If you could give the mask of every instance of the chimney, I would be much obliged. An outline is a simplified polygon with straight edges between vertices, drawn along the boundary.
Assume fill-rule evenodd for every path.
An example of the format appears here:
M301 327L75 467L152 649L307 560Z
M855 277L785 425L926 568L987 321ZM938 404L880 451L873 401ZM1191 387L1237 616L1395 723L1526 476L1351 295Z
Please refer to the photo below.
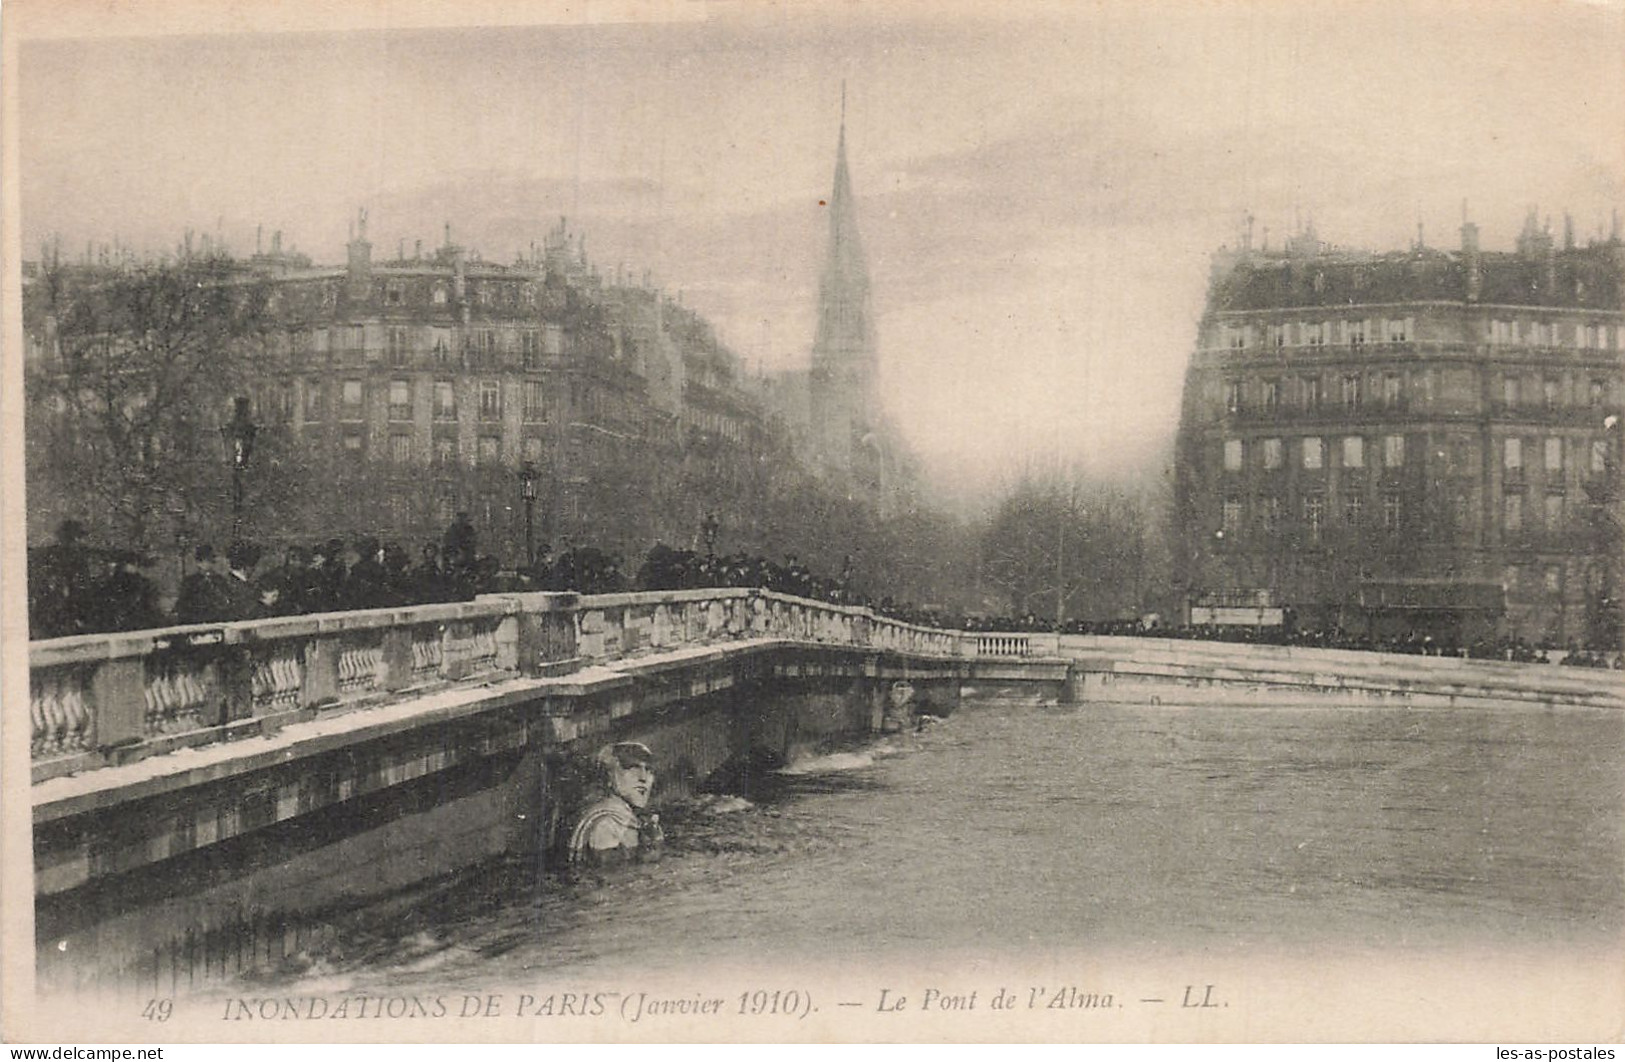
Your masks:
M1563 248L1566 252L1574 250L1576 246L1574 222L1572 215L1565 212L1564 217L1564 227Z
M367 211L362 207L358 212L356 235L348 244L347 297L353 302L365 301L370 297L372 276L371 245L366 238Z
M1466 281L1466 297L1468 302L1476 302L1480 299L1482 279L1479 246L1479 234L1477 225L1465 219L1465 203L1464 205L1464 221L1461 227L1461 252L1467 274Z
M422 249L422 240L420 239L415 240L414 255L414 261L421 261L423 256Z
M275 230L273 234L272 242L271 246L273 255L280 255L282 252L282 235L281 230Z

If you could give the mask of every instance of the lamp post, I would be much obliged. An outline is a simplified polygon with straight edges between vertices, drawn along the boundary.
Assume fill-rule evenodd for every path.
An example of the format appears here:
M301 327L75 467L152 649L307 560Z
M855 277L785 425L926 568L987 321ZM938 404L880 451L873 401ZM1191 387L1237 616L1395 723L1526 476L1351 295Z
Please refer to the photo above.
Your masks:
M520 467L521 493L524 506L525 520L525 537L527 564L527 571L535 567L534 525L534 506L536 499L536 471L532 462L527 461Z
M705 543L707 559L715 558L715 544L719 529L719 523L714 513L708 512L701 523L701 532Z
M237 541L240 536L244 495L244 477L258 431L258 426L254 424L250 412L250 398L238 395L234 400L233 417L219 429L232 469L232 541Z

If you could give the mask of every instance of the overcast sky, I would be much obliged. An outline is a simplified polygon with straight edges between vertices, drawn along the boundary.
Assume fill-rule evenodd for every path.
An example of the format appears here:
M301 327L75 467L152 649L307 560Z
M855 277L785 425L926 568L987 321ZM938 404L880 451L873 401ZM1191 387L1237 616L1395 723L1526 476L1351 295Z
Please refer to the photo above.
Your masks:
M1171 436L1213 249L1235 237L1249 209L1273 243L1310 216L1324 240L1379 249L1407 246L1421 220L1429 243L1455 248L1464 199L1490 248L1509 247L1530 204L1591 234L1625 198L1625 6L1611 2L1433 3L1193 2L1000 7L997 19L931 8L852 9L845 5L675 5L684 22L391 29L374 22L391 4L353 5L350 31L223 32L267 25L273 5L241 5L202 34L152 34L153 24L103 7L95 20L38 20L51 39L26 40L19 53L22 237L26 250L57 234L70 250L116 238L143 250L173 245L185 228L221 233L237 252L252 251L257 223L324 262L342 262L348 217L367 205L376 255L439 238L448 220L456 240L504 262L567 213L600 267L646 269L710 317L752 367L806 364L844 78L850 162L875 291L885 404L936 477L981 487L1056 452L1106 473L1155 471Z

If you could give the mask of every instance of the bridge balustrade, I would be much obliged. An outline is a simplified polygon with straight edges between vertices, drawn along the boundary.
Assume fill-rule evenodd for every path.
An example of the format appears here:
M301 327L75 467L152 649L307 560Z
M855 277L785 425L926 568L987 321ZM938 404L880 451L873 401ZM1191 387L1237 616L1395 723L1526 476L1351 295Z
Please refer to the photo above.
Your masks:
M757 589L719 589L585 596L544 593L489 595L475 601L70 637L34 642L30 648L31 752L36 780L128 761L175 748L247 736L318 712L362 706L457 683L498 681L678 649L762 639L944 657L967 655L965 635L880 617L863 608L830 604ZM1026 655L1030 648L1012 638L977 646L977 655Z

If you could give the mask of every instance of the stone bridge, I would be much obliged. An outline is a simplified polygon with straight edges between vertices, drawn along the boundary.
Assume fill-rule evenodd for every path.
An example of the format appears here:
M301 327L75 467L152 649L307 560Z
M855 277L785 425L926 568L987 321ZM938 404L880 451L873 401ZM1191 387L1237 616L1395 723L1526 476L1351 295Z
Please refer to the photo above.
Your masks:
M1617 674L1455 659L1150 639L950 631L911 625L867 611L748 588L577 597L569 594L491 595L467 602L46 640L29 647L37 945L42 983L77 984L110 978L161 994L227 976L301 948L347 905L502 854L526 859L544 854L568 799L559 782L567 761L610 740L641 739L655 751L665 793L686 793L730 761L786 761L839 737L905 725L911 713L950 714L965 690L1004 690L1080 703L1236 701L1497 708L1520 704L1622 707Z

